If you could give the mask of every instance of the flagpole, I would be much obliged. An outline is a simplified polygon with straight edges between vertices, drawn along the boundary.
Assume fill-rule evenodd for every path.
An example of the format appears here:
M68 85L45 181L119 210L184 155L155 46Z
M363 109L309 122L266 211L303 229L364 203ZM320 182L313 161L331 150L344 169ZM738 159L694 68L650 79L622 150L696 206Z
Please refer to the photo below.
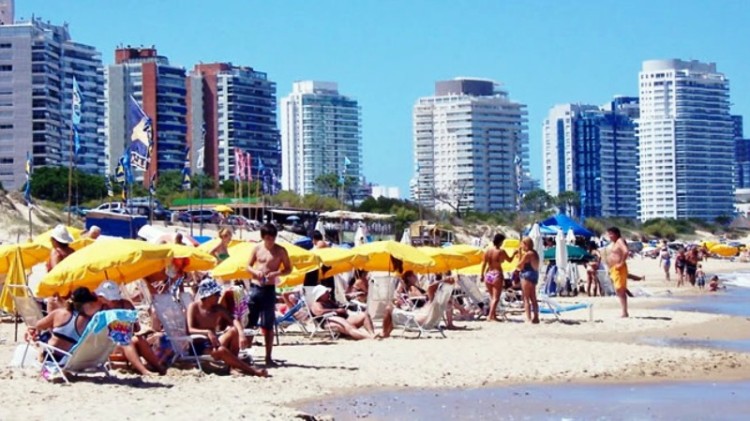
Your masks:
M73 127L70 131L69 142L69 163L68 186L67 221L67 225L70 226L71 224L71 207L72 185L72 176L73 154Z

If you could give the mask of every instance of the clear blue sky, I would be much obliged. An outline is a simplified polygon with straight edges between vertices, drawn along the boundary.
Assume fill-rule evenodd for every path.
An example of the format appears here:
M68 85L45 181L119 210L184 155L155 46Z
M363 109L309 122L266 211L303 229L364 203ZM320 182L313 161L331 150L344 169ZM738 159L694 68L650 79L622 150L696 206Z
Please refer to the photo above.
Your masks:
M196 62L228 61L266 71L277 84L279 97L287 95L294 80L313 79L338 82L341 92L359 99L362 109L365 174L370 181L385 185L398 185L406 195L412 169L411 108L418 97L432 94L434 81L461 76L491 78L503 83L513 99L528 105L532 176L541 177L541 123L552 104L569 102L604 103L616 94L637 95L637 76L642 60L661 58L696 59L715 62L730 79L733 113L750 118L750 1L742 0L597 0L477 0L464 2L443 0L295 1L204 0L16 0L16 18L36 15L56 23L69 22L74 40L96 46L103 54L105 63L111 62L117 44L154 45L175 64L191 68Z

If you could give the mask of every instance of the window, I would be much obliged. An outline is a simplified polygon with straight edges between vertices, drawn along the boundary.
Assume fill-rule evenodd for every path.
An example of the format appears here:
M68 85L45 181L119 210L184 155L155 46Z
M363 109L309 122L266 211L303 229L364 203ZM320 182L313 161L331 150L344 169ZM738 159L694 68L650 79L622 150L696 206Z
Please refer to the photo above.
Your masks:
M13 66L11 65L0 65L0 72L9 72L13 70Z
M0 49L8 49L12 48L12 44L10 43L0 43Z
M13 129L13 124L0 124L0 130L11 129Z

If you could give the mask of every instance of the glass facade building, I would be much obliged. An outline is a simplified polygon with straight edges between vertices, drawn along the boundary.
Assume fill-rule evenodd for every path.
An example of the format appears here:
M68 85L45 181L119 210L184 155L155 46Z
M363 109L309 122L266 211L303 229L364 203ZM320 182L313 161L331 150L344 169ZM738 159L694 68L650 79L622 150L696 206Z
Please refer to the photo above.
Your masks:
M665 218L697 218L712 220L717 217L731 215L733 211L735 147L734 125L730 114L729 81L725 75L717 71L715 64L673 59L645 61L639 74L639 96L641 109L638 121L640 193L640 219Z

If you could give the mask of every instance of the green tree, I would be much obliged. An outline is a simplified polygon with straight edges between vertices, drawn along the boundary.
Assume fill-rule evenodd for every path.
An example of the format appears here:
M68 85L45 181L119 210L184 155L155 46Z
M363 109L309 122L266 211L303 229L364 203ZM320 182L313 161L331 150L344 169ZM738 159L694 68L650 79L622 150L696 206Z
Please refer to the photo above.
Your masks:
M523 209L527 211L539 212L540 213L545 211L555 203L554 198L544 190L540 189L536 189L529 192L523 197L522 202Z
M580 204L580 197L578 193L574 191L564 191L559 193L555 200L555 204L559 207L561 213L564 213L570 216L577 216L576 210Z
M318 193L335 197L339 196L338 195L338 190L341 185L338 174L333 173L329 173L327 174L323 174L319 176L314 180L314 184Z
M68 199L68 168L64 167L41 167L35 169L31 179L31 191L32 197L43 200L59 203L67 203ZM85 173L79 170L73 170L73 194L78 196L73 198L72 203L81 203L93 200L100 200L106 196L105 178L102 176ZM20 190L25 190L25 184Z

